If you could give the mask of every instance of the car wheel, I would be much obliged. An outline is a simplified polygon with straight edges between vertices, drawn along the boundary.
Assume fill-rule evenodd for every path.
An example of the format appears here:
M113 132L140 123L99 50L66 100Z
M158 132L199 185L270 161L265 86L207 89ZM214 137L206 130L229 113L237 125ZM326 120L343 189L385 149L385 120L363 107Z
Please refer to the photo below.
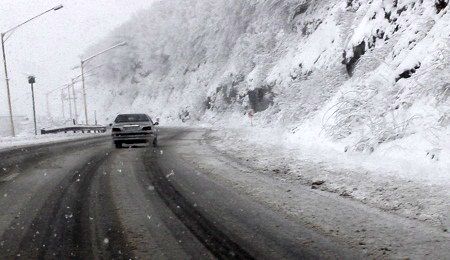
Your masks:
M153 147L157 147L158 146L158 142L156 136L153 140Z
M119 149L120 148L122 148L122 143L120 142L115 142L115 147Z

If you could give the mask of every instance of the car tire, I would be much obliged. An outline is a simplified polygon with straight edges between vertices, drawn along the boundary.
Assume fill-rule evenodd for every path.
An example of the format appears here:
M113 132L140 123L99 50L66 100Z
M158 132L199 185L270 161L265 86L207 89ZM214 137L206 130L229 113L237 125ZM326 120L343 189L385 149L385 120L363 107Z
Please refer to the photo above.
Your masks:
M120 142L116 142L114 143L116 148L118 149L122 148L122 143Z
M157 147L158 146L158 142L156 136L153 140L153 147Z

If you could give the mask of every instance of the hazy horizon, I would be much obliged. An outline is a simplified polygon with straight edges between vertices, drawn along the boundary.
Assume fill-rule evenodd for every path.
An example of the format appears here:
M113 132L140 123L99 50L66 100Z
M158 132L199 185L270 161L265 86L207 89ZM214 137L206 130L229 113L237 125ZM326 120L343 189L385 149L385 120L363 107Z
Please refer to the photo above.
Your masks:
M72 67L78 64L80 55L91 45L100 40L115 28L127 20L138 11L150 6L153 0L144 1L122 0L100 0L96 1L76 0L50 0L36 1L16 0L12 1L0 0L0 31L4 31L34 16L59 4L63 4L64 8L55 12L51 12L27 24L16 31L6 44L8 66L13 104L13 112L15 116L30 116L32 112L31 103L31 91L27 81L27 75L35 75L37 79L35 87L36 93L37 112L40 116L46 113L45 94L48 91L68 82L71 76L79 73L79 71L70 71ZM8 114L3 66L0 75L0 116ZM60 102L56 95L53 102Z

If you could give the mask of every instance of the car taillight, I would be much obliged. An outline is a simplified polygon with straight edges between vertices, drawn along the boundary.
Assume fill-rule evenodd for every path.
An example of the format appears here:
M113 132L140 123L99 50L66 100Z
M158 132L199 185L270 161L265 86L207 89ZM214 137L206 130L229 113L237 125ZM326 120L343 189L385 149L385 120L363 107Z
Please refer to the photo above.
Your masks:
M120 132L121 130L122 129L116 128L112 128L112 132Z
M151 126L145 126L147 127L143 127L142 130L145 131L151 131L152 130Z

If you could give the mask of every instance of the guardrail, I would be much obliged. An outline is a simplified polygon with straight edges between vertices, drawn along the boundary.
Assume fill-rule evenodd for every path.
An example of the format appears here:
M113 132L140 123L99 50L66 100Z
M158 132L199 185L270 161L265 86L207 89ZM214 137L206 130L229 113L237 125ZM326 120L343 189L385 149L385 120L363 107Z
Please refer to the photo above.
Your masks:
M60 133L65 132L63 133L71 132L75 133L79 132L84 133L105 133L107 129L105 126L68 126L70 127L66 127L51 129L41 129L41 135L50 134Z

